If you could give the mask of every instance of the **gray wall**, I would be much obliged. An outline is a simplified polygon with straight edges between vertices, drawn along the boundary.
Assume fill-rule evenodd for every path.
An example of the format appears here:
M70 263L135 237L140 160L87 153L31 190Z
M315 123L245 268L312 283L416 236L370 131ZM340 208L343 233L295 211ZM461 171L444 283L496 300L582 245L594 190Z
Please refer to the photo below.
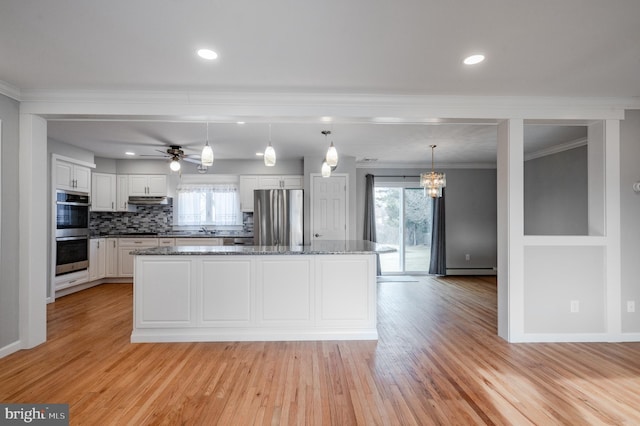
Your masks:
M18 179L19 131L19 103L3 95L0 95L0 119L2 123L1 156L0 178L1 185L0 194L1 198L0 251L0 312L0 349L19 340L19 276L18 271L19 257L18 253L19 239Z
M524 165L524 229L525 235L588 235L588 176L587 145L558 153L526 161Z
M632 189L632 183L640 181L640 110L626 111L626 117L621 123L621 187L620 191L621 201L621 262L622 332L640 332L640 197L640 193L635 193ZM627 300L634 300L636 304L636 313L627 313L626 306Z
M447 269L493 269L497 264L497 188L495 169L437 169L446 173L447 185L445 192L446 202L446 219ZM366 174L381 175L417 176L425 169L408 169L358 168L357 173L357 238L362 238L364 225L364 191ZM465 254L470 254L470 261L465 260Z

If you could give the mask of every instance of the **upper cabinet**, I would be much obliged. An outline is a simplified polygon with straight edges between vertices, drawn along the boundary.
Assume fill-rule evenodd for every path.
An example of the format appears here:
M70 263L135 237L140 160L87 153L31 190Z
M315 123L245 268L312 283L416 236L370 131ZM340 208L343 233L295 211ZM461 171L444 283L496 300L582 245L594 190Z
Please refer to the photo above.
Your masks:
M92 180L91 203L91 207L92 211L116 211L116 175L103 173L93 173Z
M167 196L167 175L128 175L128 189L129 187L128 196Z
M129 175L117 175L117 179L116 202L116 211L128 211L129 184Z
M84 166L60 160L56 160L56 188L89 193L91 189L91 171L89 167Z
M303 176L292 175L276 176L264 175L266 176L258 176L258 187L255 189L303 189Z
M304 184L304 180L303 176L295 175L285 175L281 176L265 175L248 175L246 176L240 176L240 203L241 211L246 212L253 212L254 204L254 190L259 189L303 189Z

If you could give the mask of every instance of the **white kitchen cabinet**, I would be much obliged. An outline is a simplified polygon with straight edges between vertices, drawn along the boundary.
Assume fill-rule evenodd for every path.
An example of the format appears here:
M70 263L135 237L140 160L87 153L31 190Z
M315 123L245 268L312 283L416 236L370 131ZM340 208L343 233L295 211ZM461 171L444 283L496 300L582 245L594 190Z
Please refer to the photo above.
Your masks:
M56 188L89 193L91 189L91 171L88 167L61 160L56 160Z
M240 176L239 182L240 202L240 207L241 211L246 212L253 212L254 204L254 190L258 188L258 176Z
M175 238L159 238L158 241L158 246L175 246Z
M264 175L266 176L258 176L258 187L255 189L303 189L303 176L294 175L290 175L276 176Z
M129 175L117 175L117 180L116 203L116 211L128 211L129 184Z
M242 212L253 212L254 206L254 190L259 189L303 189L304 183L303 176L297 175L284 175L280 176L264 175L249 175L247 176L240 176L240 207Z
M116 175L103 173L93 173L92 178L91 205L91 211L116 211Z
M118 238L106 238L105 248L106 266L105 277L118 277Z
M89 273L88 281L93 281L106 277L106 238L94 238L90 240L89 253L89 262L88 275Z
M219 246L224 244L221 238L175 238L175 246Z
M158 245L158 238L118 238L118 277L133 277L134 256L130 254L131 251L142 248L157 247Z
M88 270L84 269L79 271L74 272L57 276L55 278L54 282L56 291L82 284L87 282L89 277Z
M128 196L167 196L167 175L128 175L129 187Z

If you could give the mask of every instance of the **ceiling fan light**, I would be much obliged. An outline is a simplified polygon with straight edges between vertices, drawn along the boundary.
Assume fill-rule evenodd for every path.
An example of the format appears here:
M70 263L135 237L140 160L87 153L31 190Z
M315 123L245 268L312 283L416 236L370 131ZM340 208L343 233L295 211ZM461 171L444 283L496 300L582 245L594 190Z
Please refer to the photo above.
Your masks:
M208 140L203 148L201 155L201 164L204 166L209 167L213 165L214 161L214 155L212 147L209 145Z
M323 178L326 178L331 176L331 166L326 162L328 161L323 161L321 169L321 174Z
M326 157L326 163L327 163L329 167L335 168L337 166L338 162L338 155L337 150L334 145L332 141L331 144L327 152Z
M181 167L180 163L178 160L174 158L170 163L170 169L175 172L179 171Z

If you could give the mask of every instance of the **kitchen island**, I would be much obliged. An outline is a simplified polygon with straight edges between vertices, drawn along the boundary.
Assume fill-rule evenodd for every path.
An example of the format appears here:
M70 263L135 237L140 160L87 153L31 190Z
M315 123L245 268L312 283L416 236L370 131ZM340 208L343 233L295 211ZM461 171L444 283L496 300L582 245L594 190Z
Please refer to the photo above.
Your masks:
M157 247L135 251L134 292L134 322L131 342L325 340L377 340L376 315L376 253L387 250L383 247L367 241L320 241L307 246L203 246Z

